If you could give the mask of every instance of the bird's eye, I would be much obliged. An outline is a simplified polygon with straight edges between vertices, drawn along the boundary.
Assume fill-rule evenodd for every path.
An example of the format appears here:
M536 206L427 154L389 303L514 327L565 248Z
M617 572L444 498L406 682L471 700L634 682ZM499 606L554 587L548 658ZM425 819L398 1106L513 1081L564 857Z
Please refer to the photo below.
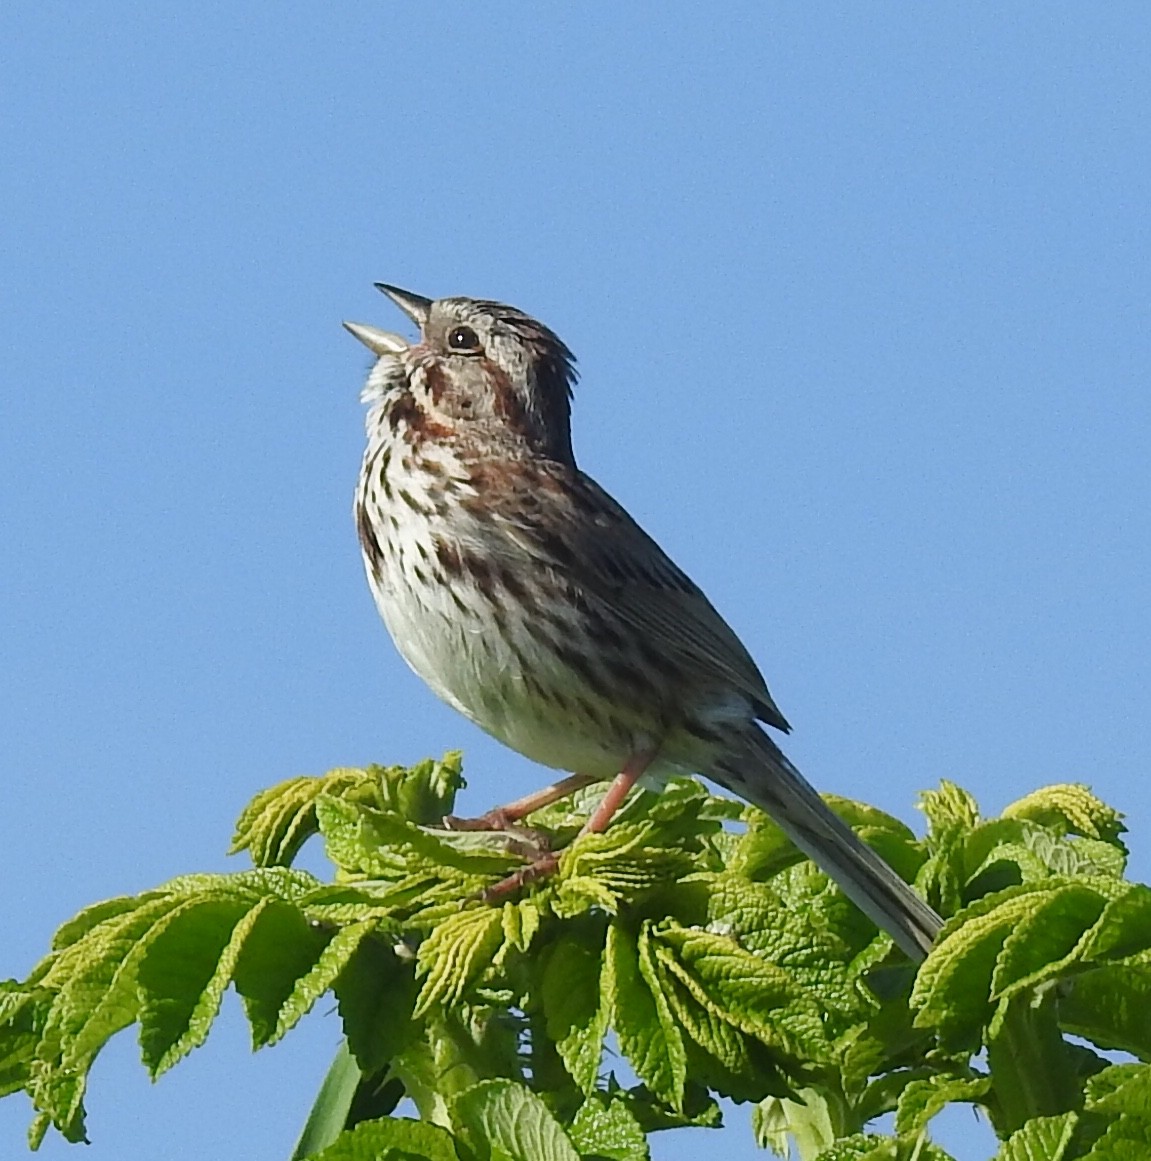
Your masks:
M480 348L480 343L476 332L468 326L457 326L449 332L447 342L449 349L458 352L478 352Z

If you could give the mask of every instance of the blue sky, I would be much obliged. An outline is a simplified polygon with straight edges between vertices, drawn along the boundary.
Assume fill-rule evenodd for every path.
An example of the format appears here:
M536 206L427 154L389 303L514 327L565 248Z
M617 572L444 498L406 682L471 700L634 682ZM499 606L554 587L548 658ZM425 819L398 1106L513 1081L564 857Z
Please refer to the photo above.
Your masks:
M1 976L26 973L58 924L86 903L193 871L239 868L223 854L236 813L256 790L291 775L465 748L474 811L531 789L543 775L435 702L392 651L362 578L349 507L363 437L357 393L368 361L339 321L402 324L371 283L505 299L545 319L577 351L583 376L574 411L577 455L706 590L751 648L795 731L788 752L820 787L867 799L917 824L915 793L947 776L972 789L991 812L1042 783L1082 779L1129 815L1135 876L1151 874L1149 660L1151 244L1151 30L1143 5L345 4L132 5L9 2L0 15L0 329L4 359L0 402L0 758L7 798L0 827ZM337 1021L318 1012L280 1048L251 1057L234 1006L206 1046L152 1088L123 1036L94 1070L88 1158L285 1158L331 1054ZM989 1156L989 1139L961 1114L940 1135L962 1161ZM0 1154L20 1154L28 1110L21 1098L0 1102ZM731 1161L756 1155L739 1111L721 1141ZM719 1142L662 1138L655 1156L673 1161ZM40 1156L74 1155L56 1138Z

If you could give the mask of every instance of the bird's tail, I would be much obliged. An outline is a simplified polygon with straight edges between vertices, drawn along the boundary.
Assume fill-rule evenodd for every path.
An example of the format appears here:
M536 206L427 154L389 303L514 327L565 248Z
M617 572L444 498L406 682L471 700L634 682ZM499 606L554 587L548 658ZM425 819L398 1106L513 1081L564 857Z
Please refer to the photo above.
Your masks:
M843 892L914 960L924 959L943 923L939 915L923 900L825 804L821 797L767 735L757 728L746 735L746 744L718 763L711 777L769 814L793 842L839 885Z

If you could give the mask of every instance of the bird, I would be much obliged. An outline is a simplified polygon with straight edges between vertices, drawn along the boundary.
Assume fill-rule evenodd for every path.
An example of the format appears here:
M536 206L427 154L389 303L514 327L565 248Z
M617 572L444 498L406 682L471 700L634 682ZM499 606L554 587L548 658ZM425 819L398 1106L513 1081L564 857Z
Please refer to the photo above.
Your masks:
M747 649L702 592L618 502L577 466L570 433L576 358L555 332L521 310L499 302L460 296L430 299L386 283L375 285L420 331L417 341L364 323L343 324L374 356L360 399L366 406L367 444L355 493L354 514L367 580L379 612L404 661L439 697L508 747L566 777L487 815L480 825L507 826L586 785L611 780L583 829L601 832L639 779L698 773L765 812L912 960L925 959L943 923L938 914L833 812L766 731L790 729ZM557 859L545 856L509 884L516 887L554 868Z

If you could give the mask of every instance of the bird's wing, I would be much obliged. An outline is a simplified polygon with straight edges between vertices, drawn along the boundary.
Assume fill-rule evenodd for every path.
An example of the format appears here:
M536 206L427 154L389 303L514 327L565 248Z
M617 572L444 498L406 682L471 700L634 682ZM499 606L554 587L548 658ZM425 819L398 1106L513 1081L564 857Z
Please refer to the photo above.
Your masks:
M520 501L498 505L498 518L506 534L523 550L551 565L558 573L612 609L622 622L638 631L647 647L666 657L673 672L683 670L727 685L751 698L757 718L785 732L790 727L773 700L763 678L746 648L697 586L671 560L658 545L610 495L583 473L560 464L536 464L537 471L518 471L513 476Z

